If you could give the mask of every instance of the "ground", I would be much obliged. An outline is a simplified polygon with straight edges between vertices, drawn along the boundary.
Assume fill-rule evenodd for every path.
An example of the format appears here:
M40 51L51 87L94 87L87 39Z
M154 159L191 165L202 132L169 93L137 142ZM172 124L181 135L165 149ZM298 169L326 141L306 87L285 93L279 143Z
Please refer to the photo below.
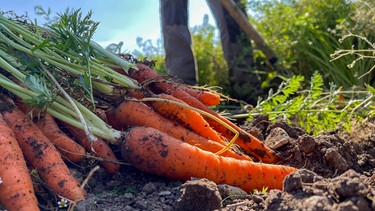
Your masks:
M75 210L83 211L126 210L151 210L155 211L182 210L309 210L375 210L374 168L375 164L375 124L370 121L363 124L355 124L350 134L340 129L329 134L314 136L308 134L301 129L292 127L284 122L271 123L265 118L257 118L252 122L240 125L245 129L276 150L286 161L282 164L300 168L299 172L291 174L285 179L283 190L269 190L265 192L259 191L246 194L241 190L222 185L218 186L212 182L205 179L193 178L188 181L174 181L141 172L129 165L123 165L122 174L114 175L109 174L102 169L95 172L88 182L86 188L89 193L87 199L79 203ZM87 173L79 168L71 166L78 178L83 178ZM46 210L50 210L58 205L45 202L41 207Z
M223 188L207 180L194 178L190 182L174 181L143 173L130 166L124 166L122 175L110 175L100 169L88 182L89 197L78 205L77 210L203 210L325 210L375 210L374 170L375 164L375 124L369 121L362 125L355 123L350 134L340 129L329 134L315 136L309 135L301 129L294 128L283 122L270 123L266 118L260 118L241 126L270 146L275 146L275 150L287 161L283 164L301 168L299 172L291 175L285 179L283 190L270 190L264 194L260 191L246 195L242 191L225 193Z

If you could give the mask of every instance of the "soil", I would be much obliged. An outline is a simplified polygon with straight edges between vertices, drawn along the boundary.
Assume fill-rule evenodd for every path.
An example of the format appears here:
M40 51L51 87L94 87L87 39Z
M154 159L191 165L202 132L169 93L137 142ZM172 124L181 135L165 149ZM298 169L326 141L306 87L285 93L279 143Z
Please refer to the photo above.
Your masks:
M292 127L284 122L272 123L265 118L258 118L250 123L242 124L241 127L253 134L269 146L273 147L286 161L282 164L300 168L299 172L289 175L284 181L283 190L255 191L251 193L247 193L237 188L225 185L218 185L206 179L194 178L188 181L175 181L142 172L129 165L123 165L122 174L116 175L111 175L101 168L90 177L86 187L88 194L87 199L79 203L75 209L79 211L134 210L166 211L171 210L222 210L226 211L237 210L331 210L375 210L374 168L375 164L375 124L370 121L360 124L355 123L350 134L340 129L332 133L316 136L309 135L301 129ZM84 179L88 175L88 171L71 166L78 178ZM49 210L57 210L57 200L41 205L42 209Z

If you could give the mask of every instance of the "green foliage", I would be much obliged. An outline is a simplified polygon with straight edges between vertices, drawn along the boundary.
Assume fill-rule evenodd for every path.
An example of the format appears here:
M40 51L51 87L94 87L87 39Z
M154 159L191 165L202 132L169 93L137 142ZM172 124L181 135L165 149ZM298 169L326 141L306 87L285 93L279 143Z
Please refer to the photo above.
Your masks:
M256 194L261 193L259 194L264 194L268 191L268 187L262 187L262 189L260 192L258 189L254 189L251 194Z
M348 88L354 86L359 86L363 87L365 83L371 83L374 77L369 75L358 80L358 76L364 73L373 65L373 60L362 61L354 70L347 67L348 62L356 59L355 55L345 58L347 60L339 60L331 61L330 56L335 50L343 47L361 49L365 43L359 39L348 39L342 43L337 42L348 30L362 34L369 35L374 38L373 30L367 30L375 27L374 19L375 9L375 5L374 1L319 0L315 1L303 0L256 0L247 2L254 14L251 20L267 42L271 44L276 53L279 57L279 64L282 68L287 70L287 76L298 74L308 77L311 77L314 71L320 71L326 82L325 87L329 87L329 82L331 81L344 88Z
M193 43L193 50L196 60L198 70L199 84L200 85L219 86L225 90L229 89L228 70L225 59L224 59L220 41L216 32L216 28L212 25L208 23L208 16L206 16L201 25L198 25L191 28L191 32ZM137 43L141 50L142 51L134 51L133 55L141 59L145 58L156 61L156 71L161 74L166 75L167 73L164 59L165 55L161 39L154 43L150 40L145 40L139 36L137 39Z
M40 77L36 77L33 75L27 75L25 79L24 84L32 91L37 94L36 96L24 101L26 102L31 106L41 108L45 108L46 104L51 103L53 99L53 95L49 88L47 86L45 81Z
M369 116L369 112L374 112L374 107L371 102L374 98L375 89L367 85L367 91L360 92L358 91L343 91L331 82L329 91L324 92L323 85L323 77L316 71L311 78L309 89L303 90L301 84L305 78L301 76L294 76L281 84L275 94L271 90L267 99L258 102L258 104L254 109L250 111L248 121L251 121L254 116L259 115L267 116L270 120L275 121L282 118L290 124L304 128L308 132L316 135L326 131L335 130L340 126L344 127L349 132L353 118L364 118ZM342 96L348 96L348 99Z
M343 36L339 41L342 45L330 55L333 63L339 63L346 66L350 71L342 72L340 76L336 77L335 78L341 77L343 74L345 79L352 79L351 84L350 83L345 87L350 87L349 85L363 86L366 84L374 84L374 79L375 74L372 72L375 67L374 59L375 59L374 53L375 51L375 44L370 41L366 37L349 33ZM356 44L349 46L348 43L351 44L353 40L356 40Z
M83 85L84 89L94 105L94 100L91 73L91 67L90 63L93 55L94 54L90 44L93 36L100 22L91 21L92 11L91 11L86 15L84 17L80 9L71 12L67 9L63 14L59 14L59 19L49 27L59 36L60 40L59 42L55 42L54 45L67 52L71 52L79 58L81 58L81 65L86 67L86 70L83 75ZM54 39L55 41L58 39Z
M191 29L193 42L193 51L195 55L198 69L199 85L205 85L225 87L228 83L228 72L226 63L224 58L223 53L220 42L216 34L216 30L214 26L208 23L208 17L206 17L202 24L195 26Z

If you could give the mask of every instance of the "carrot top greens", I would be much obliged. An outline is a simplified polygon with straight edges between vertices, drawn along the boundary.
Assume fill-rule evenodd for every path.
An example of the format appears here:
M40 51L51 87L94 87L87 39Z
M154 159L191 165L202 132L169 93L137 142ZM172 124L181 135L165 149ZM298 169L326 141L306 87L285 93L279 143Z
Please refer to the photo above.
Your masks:
M120 136L120 132L113 129L93 113L98 102L94 95L110 97L115 95L114 89L121 90L115 93L121 93L122 89L139 87L136 81L115 71L109 67L115 65L127 72L129 68L136 68L133 64L107 51L91 39L99 23L91 20L91 11L84 17L79 9L71 12L67 11L63 14L59 14L59 18L48 26L44 27L25 21L16 20L0 15L0 67L5 70L0 73L0 85L19 97L32 106L44 109L55 117L79 128L84 129L88 135L92 133L115 142ZM14 77L27 87L21 87L8 77Z

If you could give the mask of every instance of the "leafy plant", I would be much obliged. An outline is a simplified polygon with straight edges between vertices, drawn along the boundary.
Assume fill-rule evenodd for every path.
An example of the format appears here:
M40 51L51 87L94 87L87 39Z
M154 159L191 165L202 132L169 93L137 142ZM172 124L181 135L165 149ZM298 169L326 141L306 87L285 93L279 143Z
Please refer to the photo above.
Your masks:
M374 113L374 105L371 103L374 98L374 88L367 86L367 90L357 91L359 90L344 91L333 83L330 83L330 88L327 92L323 90L323 78L318 72L314 72L313 76L311 77L309 89L305 90L301 89L301 84L304 80L304 76L294 76L281 84L275 94L271 89L268 96L265 100L260 99L257 106L247 114L248 122L258 115L263 115L268 117L272 121L283 119L292 125L303 127L308 132L316 135L326 131L335 130L340 126L344 127L349 132L353 118L358 118L363 119ZM239 118L242 115L236 115L231 117Z
M347 66L348 62L355 59L354 55L341 60L330 61L330 56L335 50L341 47L348 48L354 47L360 49L365 46L363 40L357 39L353 37L344 41L342 44L338 42L344 32L348 30L373 37L373 30L367 30L374 27L373 21L365 21L363 17L373 18L375 13L374 7L372 2L336 0L332 1L324 0L313 1L303 0L272 0L262 1L248 1L249 6L253 12L251 20L268 43L272 43L272 47L279 57L279 67L285 70L283 74L288 77L296 74L311 77L315 71L319 71L324 79L326 88L330 88L328 82L333 81L337 86L341 86L345 89L354 86L359 86L364 87L364 83L371 84L373 77L369 75L358 80L358 76L366 72L372 65L372 61L368 60L360 60L361 64L354 69L350 70Z
M354 34L350 32L342 37L339 41L341 43L345 42L347 39L354 38L358 40L358 43L362 43L360 44L350 46L350 48L345 48L339 49L330 55L332 59L331 61L343 60L346 62L347 68L352 69L354 73L353 74L356 78L356 79L360 81L364 81L363 85L364 84L373 83L375 74L372 72L375 68L374 58L375 59L374 53L375 51L375 44L369 41L366 37ZM363 71L357 71L361 69Z
M216 28L212 25L208 23L208 16L205 17L201 25L198 25L191 28L193 43L194 43L193 48L194 56L195 54L198 69L199 85L203 85L218 86L226 88L228 86L229 86L227 65L223 56L223 52L221 46L221 44L216 32Z
M258 194L256 193L265 194L267 192L268 188L269 187L262 187L262 189L259 193L259 190L255 189L253 190L252 194Z

